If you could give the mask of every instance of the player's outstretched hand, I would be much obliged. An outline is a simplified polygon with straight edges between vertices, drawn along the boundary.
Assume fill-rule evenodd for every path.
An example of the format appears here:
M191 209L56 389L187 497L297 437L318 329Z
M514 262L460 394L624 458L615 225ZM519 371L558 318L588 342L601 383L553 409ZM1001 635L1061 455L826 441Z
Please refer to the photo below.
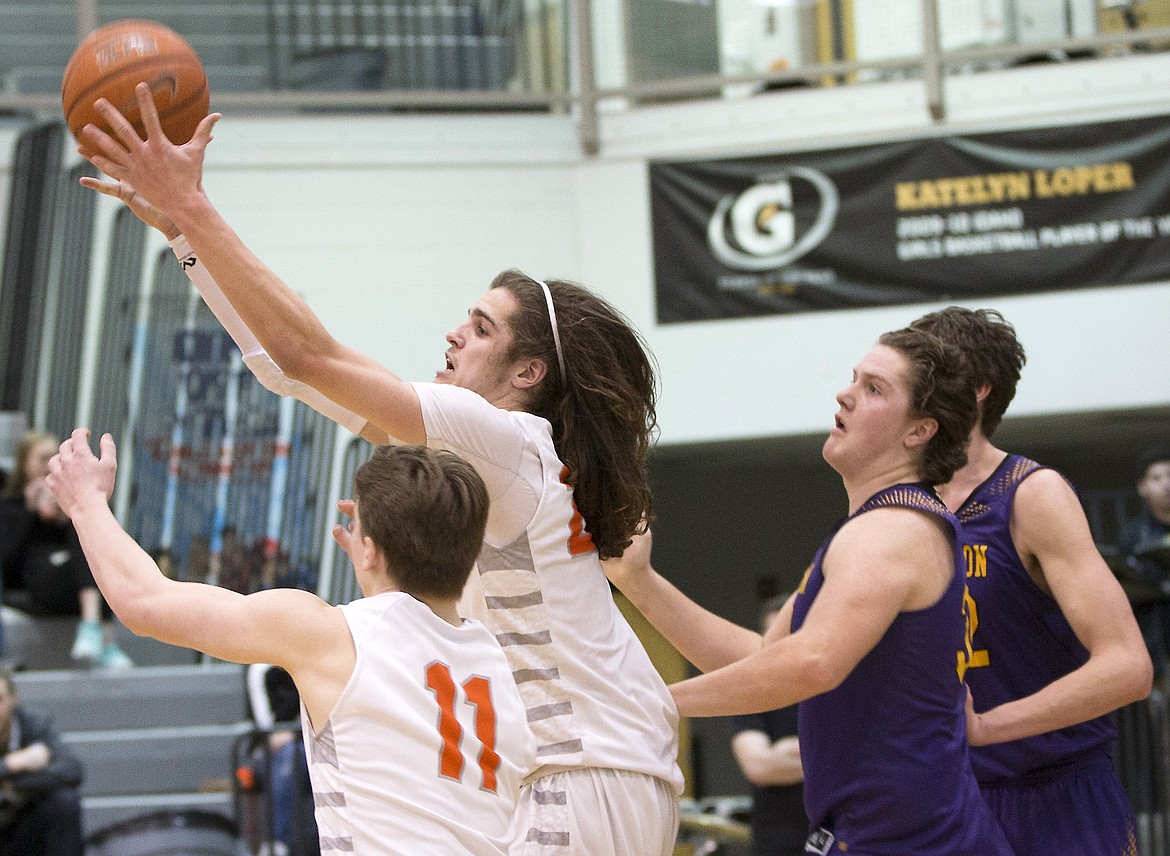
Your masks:
M106 175L120 182L126 182L153 206L165 212L170 204L179 204L202 191L201 184L205 151L212 138L211 131L221 115L217 113L210 114L200 122L189 142L179 147L169 141L162 130L149 87L143 82L136 87L135 93L146 134L145 139L141 138L126 117L104 98L95 101L95 109L111 127L110 135L90 124L82 129L78 152Z
M82 175L80 185L120 200L145 224L158 230L169 240L179 237L180 231L169 217L149 202L126 181L109 181Z
M631 543L620 557L603 560L601 564L609 581L620 590L624 590L628 585L651 572L652 532L647 528L644 533L634 535Z
M71 517L95 501L105 505L112 495L117 467L115 443L109 433L103 434L100 441L100 458L94 455L89 445L89 429L74 429L71 436L61 444L59 451L49 462L49 472L46 481L62 510Z

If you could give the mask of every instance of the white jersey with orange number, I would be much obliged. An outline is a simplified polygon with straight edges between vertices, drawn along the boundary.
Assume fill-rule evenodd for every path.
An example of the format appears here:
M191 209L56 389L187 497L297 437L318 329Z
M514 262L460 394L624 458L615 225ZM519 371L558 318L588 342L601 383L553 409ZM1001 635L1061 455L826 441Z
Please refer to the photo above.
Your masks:
M533 762L534 747L510 667L489 632L473 619L457 628L438 617L424 603L397 591L360 599L341 607L354 641L356 656L354 671L327 721L314 730L302 705L302 722L322 851L367 855L408 853L414 856L447 856L454 853L495 856L505 853L522 780Z
M536 740L537 768L532 779L560 769L603 768L639 772L665 780L680 794L683 781L677 762L677 711L669 692L628 623L617 609L593 544L563 480L565 469L554 448L549 421L530 413L500 410L472 391L448 385L416 383L429 445L457 453L475 467L487 485L491 503L484 547L460 605L462 613L481 620L501 644L512 668Z

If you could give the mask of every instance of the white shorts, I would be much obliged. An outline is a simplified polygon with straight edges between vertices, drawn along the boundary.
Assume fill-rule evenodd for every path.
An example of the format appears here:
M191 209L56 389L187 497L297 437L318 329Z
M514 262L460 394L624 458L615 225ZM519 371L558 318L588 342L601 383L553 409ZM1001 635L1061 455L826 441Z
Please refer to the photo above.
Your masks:
M609 769L588 768L552 773L523 786L512 830L509 856L671 856L675 846L679 821L678 798L670 784L660 778L640 773Z

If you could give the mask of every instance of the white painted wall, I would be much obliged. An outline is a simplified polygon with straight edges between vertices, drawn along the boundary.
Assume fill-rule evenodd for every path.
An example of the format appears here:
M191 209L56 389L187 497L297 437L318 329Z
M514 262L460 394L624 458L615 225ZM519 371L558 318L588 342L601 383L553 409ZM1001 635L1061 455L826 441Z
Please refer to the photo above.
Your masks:
M748 98L664 106L602 116L602 155L588 160L579 154L572 118L542 115L261 118L229 113L219 126L207 160L206 187L215 202L252 248L301 293L339 339L376 357L409 379L428 379L442 361L443 337L501 268L516 266L538 276L577 278L607 296L634 320L654 349L662 369L661 440L665 444L816 432L826 429L835 409L833 396L875 337L934 307L918 306L827 312L658 327L654 318L647 166L648 160L741 155L830 147L947 132L958 133L1156 113L1165 110L1170 57L1152 56L1024 69L948 80L948 124L930 123L921 86L913 81L774 93ZM1170 405L1170 283L994 300L1017 326L1030 355L1013 416Z
M309 301L328 328L347 344L373 355L409 379L428 379L443 365L444 333L456 324L498 271L513 265L537 275L574 275L580 266L573 202L577 141L567 118L527 117L490 119L397 117L340 121L334 117L283 121L228 117L218 125L208 157L205 184L209 195L253 250Z

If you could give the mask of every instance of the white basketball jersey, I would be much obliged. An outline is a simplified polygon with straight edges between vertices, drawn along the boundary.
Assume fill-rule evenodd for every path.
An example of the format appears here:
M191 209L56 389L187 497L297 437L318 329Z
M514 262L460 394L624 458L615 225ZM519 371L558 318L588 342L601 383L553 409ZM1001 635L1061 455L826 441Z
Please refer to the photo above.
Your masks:
M556 454L548 421L532 414L498 409L473 392L450 385L416 384L430 446L452 451L472 463L487 484L491 503L485 543L460 605L462 614L477 618L492 631L508 658L537 741L537 776L559 769L604 768L635 771L664 779L681 794L683 779L677 763L677 711L665 685L628 623L617 609L596 552L573 503L572 490L562 480L565 467Z
M532 739L508 663L488 631L475 620L456 628L434 614L425 604L403 593L388 592L341 606L357 649L354 672L327 721L315 733L302 706L302 721L322 852L414 856L449 856L454 853L495 856L506 852L509 828L523 777L532 765Z

